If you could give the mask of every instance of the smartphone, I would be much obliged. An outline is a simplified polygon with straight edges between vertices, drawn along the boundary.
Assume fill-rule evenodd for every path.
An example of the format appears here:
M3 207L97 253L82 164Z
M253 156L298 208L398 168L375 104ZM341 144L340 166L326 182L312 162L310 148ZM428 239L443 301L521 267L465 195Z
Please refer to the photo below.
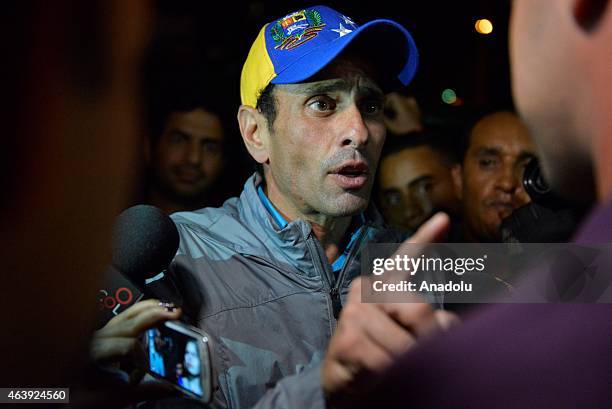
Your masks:
M145 349L147 357L147 370L152 376L170 383L176 388L188 396L207 402L211 400L213 387L211 363L210 358L209 337L201 330L178 321L168 321L158 327L147 330L145 334Z

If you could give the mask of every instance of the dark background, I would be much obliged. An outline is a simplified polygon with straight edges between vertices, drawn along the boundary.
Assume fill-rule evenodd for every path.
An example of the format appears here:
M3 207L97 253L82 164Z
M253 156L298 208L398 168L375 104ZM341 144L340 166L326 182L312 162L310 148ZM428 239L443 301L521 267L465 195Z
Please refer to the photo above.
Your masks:
M459 152L462 148L461 131L475 116L485 111L512 108L509 79L508 42L508 26L510 2L506 0L462 0L397 1L381 0L365 3L338 0L325 3L361 24L376 18L389 18L400 22L412 33L420 53L420 65L414 82L402 92L416 96L421 108L424 125L450 129L449 143ZM317 3L271 0L211 2L157 0L154 4L154 31L143 69L145 106L157 105L167 89L174 96L194 92L207 94L208 105L218 106L223 115L232 166L226 168L229 190L227 196L238 194L244 180L253 170L253 164L242 144L235 117L240 101L239 92L240 72L251 45L264 24ZM483 17L491 20L495 29L490 35L483 35L476 32L474 23ZM441 96L444 89L453 89L460 100L452 105L444 103ZM153 113L150 118L161 117Z
M449 107L441 101L442 90L452 88L463 102L462 107L477 108L508 106L510 101L507 37L510 3L505 0L469 0L389 1L361 2L337 0L324 3L351 17L359 24L375 18L389 18L400 22L413 34L421 56L421 63L417 76L408 91L416 95L425 112L446 111ZM222 86L222 97L236 108L239 103L239 81L240 71L251 44L264 24L298 9L314 4L294 1L247 1L205 2L158 0L155 4L156 31L154 41L175 48L175 63L187 70L201 64L216 86ZM486 17L493 22L494 30L490 35L479 35L474 28L475 20Z

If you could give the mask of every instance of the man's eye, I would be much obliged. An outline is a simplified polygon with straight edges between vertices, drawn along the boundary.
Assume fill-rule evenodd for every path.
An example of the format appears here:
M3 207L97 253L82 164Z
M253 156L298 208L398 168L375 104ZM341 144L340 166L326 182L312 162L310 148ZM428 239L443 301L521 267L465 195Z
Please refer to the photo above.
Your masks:
M205 142L201 144L201 147L202 151L210 153L219 153L221 149L219 144L215 142Z
M433 185L432 181L422 181L415 187L417 188L417 192L422 193L427 193L431 191L433 187Z
M187 139L186 135L185 135L181 133L173 132L169 135L169 139L170 143L175 144L177 144L185 142Z
M386 200L388 206L397 206L401 205L402 199L400 194L398 193L387 193L385 196L385 202Z
M498 162L494 159L484 158L479 160L479 166L482 168L490 168L494 167L497 163Z
M362 109L365 114L370 115L375 115L379 114L382 110L383 109L383 105L382 101L365 101L362 105Z
M309 107L315 111L321 112L325 112L334 110L336 108L336 104L335 103L332 99L319 97L308 104Z

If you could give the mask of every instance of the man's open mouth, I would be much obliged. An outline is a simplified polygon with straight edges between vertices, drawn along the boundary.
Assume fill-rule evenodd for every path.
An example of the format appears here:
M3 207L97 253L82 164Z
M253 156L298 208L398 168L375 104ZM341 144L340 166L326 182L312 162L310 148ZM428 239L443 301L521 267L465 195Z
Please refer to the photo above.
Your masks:
M363 187L368 180L370 174L368 165L364 162L360 161L349 161L351 162L346 162L329 172L329 174L343 189L359 189Z

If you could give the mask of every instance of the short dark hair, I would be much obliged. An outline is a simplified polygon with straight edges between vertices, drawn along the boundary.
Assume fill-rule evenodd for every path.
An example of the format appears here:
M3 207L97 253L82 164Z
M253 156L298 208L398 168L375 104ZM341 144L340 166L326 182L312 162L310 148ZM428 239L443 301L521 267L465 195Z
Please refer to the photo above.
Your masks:
M274 95L275 84L270 83L261 91L257 99L256 108L266 119L269 131L272 132L274 122L276 118L277 112L277 106L276 99ZM255 170L259 173L264 177L264 169L261 163L256 162L255 166Z
M261 91L257 100L256 109L266 118L268 125L269 130L272 131L274 122L276 118L277 112L277 106L276 99L274 95L275 84L270 83Z
M501 112L507 112L518 116L518 115L513 105L503 105L499 106L492 106L482 109L474 111L465 117L464 125L462 131L460 157L462 163L471 145L472 134L476 126L481 120L490 115Z
M390 138L387 138L381 157L381 162L384 157L397 153L406 149L412 149L423 146L428 147L434 151L445 165L449 167L460 162L459 153L455 142L456 136L442 130L434 129L414 132L404 135L394 135Z
M160 40L150 45L142 64L141 87L141 93L144 103L144 117L147 135L151 142L155 143L163 133L170 115L177 112L185 113L200 108L218 117L221 123L224 136L227 136L227 124L230 123L231 114L226 106L231 105L224 99L227 92L219 82L210 79L219 77L216 72L203 61L196 57L184 56L174 41L165 42Z

